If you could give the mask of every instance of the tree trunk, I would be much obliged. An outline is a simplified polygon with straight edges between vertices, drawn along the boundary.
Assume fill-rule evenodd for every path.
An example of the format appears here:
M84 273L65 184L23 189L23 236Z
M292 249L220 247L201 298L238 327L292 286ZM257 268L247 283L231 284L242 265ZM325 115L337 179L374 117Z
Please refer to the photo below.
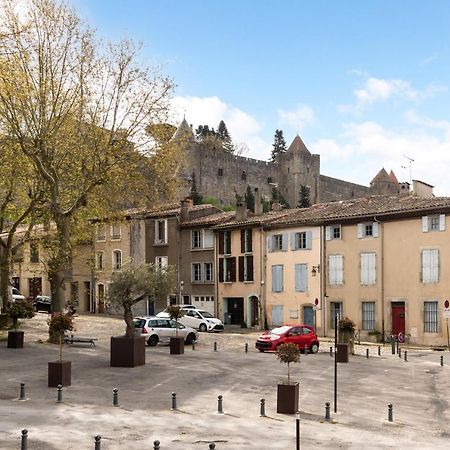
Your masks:
M9 280L10 278L11 256L10 249L0 246L0 308L2 308L2 311L5 311L7 307L9 302L11 302L11 296Z
M131 338L134 337L135 333L133 317L132 310L130 306L124 306L124 319L126 323L127 327L126 328L126 336Z

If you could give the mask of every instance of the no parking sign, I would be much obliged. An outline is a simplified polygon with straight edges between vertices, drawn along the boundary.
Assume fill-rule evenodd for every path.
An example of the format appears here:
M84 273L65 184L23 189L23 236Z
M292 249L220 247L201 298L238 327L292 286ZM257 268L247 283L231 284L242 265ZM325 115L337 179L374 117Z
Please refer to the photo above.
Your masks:
M449 317L450 319L450 304L449 300L445 300L444 305L444 318L448 319Z

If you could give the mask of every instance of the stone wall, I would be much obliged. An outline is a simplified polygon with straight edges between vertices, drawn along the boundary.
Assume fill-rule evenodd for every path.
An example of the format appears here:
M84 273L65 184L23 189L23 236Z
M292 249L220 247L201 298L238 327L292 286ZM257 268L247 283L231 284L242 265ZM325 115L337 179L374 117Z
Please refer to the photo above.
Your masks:
M319 202L328 202L353 198L364 197L370 194L370 188L368 187L323 175L320 175L320 191Z

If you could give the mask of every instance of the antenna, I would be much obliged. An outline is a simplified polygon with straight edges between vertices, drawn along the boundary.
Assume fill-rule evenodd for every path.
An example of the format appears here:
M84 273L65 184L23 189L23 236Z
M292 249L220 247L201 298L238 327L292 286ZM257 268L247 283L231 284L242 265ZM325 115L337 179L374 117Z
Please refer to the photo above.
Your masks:
M406 155L402 155L403 157L404 158L408 160L408 165L406 166L400 166L403 168L409 168L409 178L410 190L412 187L412 164L414 161L414 159Z

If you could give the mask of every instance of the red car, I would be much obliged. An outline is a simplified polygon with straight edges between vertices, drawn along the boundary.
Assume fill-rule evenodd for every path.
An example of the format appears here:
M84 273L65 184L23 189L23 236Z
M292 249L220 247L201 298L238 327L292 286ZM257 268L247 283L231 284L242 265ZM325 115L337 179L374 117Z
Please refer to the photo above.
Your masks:
M281 343L295 343L301 351L307 350L312 353L317 353L319 349L319 340L315 332L314 328L308 325L284 325L273 329L269 332L265 332L258 337L255 346L260 352L269 351L274 351Z

